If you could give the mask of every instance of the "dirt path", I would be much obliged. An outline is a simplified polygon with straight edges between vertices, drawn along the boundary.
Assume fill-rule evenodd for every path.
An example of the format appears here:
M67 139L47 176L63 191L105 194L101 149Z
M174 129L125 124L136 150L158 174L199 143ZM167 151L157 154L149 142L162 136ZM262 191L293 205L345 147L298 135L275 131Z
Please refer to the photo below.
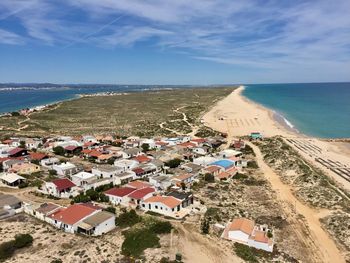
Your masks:
M228 247L218 246L216 241L206 237L202 235L192 228L197 226L187 223L183 224L179 223L175 223L178 234L178 241L172 249L172 254L179 252L182 254L184 262L199 263L233 263L231 262L239 263L243 262L241 259L234 255L228 250L232 247L226 248Z
M293 195L292 188L282 182L277 174L264 162L262 154L258 147L250 143L248 143L253 149L256 155L256 160L259 166L277 194L277 196L284 204L290 204L292 210L288 212L290 221L294 223L296 230L300 233L304 232L300 223L295 215L298 214L302 215L307 223L310 232L306 242L316 253L322 262L330 262L345 263L345 260L336 246L334 242L323 229L319 220L320 216L328 213L324 210L321 213L303 204ZM296 213L292 211L296 209ZM306 238L305 234L303 238ZM318 262L317 258L315 262Z
M71 200L67 199L60 199L58 200L37 196L31 193L32 192L36 191L36 187L30 187L19 189L10 188L6 187L0 187L0 193L9 194L13 195L17 197L24 202L29 203L36 204L40 204L49 202L61 205L69 205Z

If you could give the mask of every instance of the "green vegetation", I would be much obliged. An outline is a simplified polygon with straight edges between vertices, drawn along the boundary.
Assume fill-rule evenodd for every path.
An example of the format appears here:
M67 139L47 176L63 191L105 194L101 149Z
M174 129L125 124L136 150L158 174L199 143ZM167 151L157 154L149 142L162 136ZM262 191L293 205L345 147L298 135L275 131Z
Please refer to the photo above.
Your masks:
M129 211L131 212L125 212L121 215L124 215L122 219L123 220L123 224L132 227L128 230L123 232L125 239L122 245L122 254L126 256L131 256L136 258L140 257L145 249L149 248L160 247L158 235L163 234L167 234L171 232L172 226L170 222L165 221L161 221L157 219L152 216L146 216L142 217L138 216L134 210ZM121 222L120 215L117 221ZM129 223L126 221L129 220Z
M207 173L204 175L204 180L207 182L211 183L215 182L215 178L213 174Z
M84 203L92 201L101 202L108 202L109 200L109 199L104 193L100 192L97 191L93 189L89 189L85 193L82 193L77 196L73 198L72 202L75 203Z
M165 163L165 165L171 168L175 168L179 166L181 163L182 162L181 159L176 158L174 159L169 161Z
M109 207L108 207L102 210L115 214L116 214L116 208L111 206Z
M257 263L258 261L257 257L256 257L252 248L243 244L238 243L234 243L234 250L237 256L238 256L244 260L248 262Z
M142 92L132 93L115 96L104 96L86 97L70 101L63 102L47 110L31 114L28 120L23 116L5 117L0 118L0 126L4 126L4 130L0 130L0 135L6 135L10 134L25 135L32 133L38 136L50 134L67 134L72 135L77 134L116 133L122 136L134 134L138 134L144 136L167 135L171 132L165 129L160 128L160 123L165 123L165 127L175 125L178 132L186 132L192 129L182 121L183 115L175 112L176 109L186 114L188 121L192 124L199 124L200 116L212 106L217 101L230 94L234 88L228 87L213 88L180 89L164 91ZM19 131L18 128L22 127L27 124L28 127Z
M61 146L57 146L53 148L53 152L57 155L65 156L63 155L65 155L65 151L63 147Z
M136 229L134 230L130 230L123 233L125 237L125 239L122 245L122 254L128 256L138 257L142 254L145 249L149 248L160 247L159 241L159 237L153 232L148 229Z
M0 261L4 261L8 259L14 254L17 249L20 249L32 245L33 239L31 235L27 234L20 234L16 235L14 240L8 241L1 244L0 245Z
M129 227L130 227L140 222L142 218L138 215L137 215L136 211L132 209L133 210L127 211L123 211L116 219L116 225L122 228Z
M252 160L248 162L247 167L248 168L254 169L258 169L259 167L256 162L255 160Z

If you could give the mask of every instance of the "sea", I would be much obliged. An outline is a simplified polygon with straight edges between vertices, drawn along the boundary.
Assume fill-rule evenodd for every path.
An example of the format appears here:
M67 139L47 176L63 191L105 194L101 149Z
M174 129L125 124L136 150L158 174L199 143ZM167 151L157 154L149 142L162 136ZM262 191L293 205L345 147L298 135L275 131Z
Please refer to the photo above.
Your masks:
M243 93L247 98L268 108L274 111L277 118L283 120L286 125L306 135L322 138L350 138L350 83L312 83L302 84L263 84L245 85L245 89ZM0 114L17 110L50 104L66 100L77 98L82 94L91 94L109 92L117 93L134 92L141 92L151 90L173 89L195 87L189 86L168 85L164 86L152 85L107 85L93 84L89 85L85 84L66 85L48 84L0 84Z
M249 99L266 107L274 111L276 116L284 121L284 124L301 133L309 136L321 138L350 138L350 83L302 83L298 84L265 84L245 85L245 89L242 94Z

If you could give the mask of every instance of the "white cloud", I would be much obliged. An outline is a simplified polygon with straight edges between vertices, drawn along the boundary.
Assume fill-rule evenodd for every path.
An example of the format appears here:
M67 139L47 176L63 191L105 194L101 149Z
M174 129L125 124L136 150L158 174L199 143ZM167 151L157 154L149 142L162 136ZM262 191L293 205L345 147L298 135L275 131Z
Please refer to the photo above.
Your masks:
M350 9L350 1L346 0L295 1L289 2L274 0L263 2L256 0L220 0L216 1L206 0L90 0L64 0L59 3L53 1L35 0L1 0L0 5L0 19L17 18L31 39L42 41L47 44L69 47L77 43L87 43L103 47L129 47L140 41L152 40L154 47L176 52L183 52L194 58L237 66L278 70L312 66L318 63L317 68L342 67L350 66L350 17L347 13ZM79 19L74 18L74 12L81 14Z
M16 45L20 45L25 43L23 42L25 42L23 38L16 34L11 32L9 32L5 30L0 29L0 43L5 44Z

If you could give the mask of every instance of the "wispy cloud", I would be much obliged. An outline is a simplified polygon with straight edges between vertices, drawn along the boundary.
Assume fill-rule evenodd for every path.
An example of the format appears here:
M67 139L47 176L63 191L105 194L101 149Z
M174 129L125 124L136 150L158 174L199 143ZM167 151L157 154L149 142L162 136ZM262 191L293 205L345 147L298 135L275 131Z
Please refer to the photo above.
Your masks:
M24 39L20 36L14 33L4 30L0 29L0 43L4 44L17 45L21 45L25 43Z
M37 0L1 0L0 5L0 19L16 19L26 32L25 36L35 41L41 41L46 44L68 47L75 43L95 45L99 47L130 47L139 42L151 40L155 49L159 49L187 53L192 58L226 64L239 65L245 67L273 69L289 68L318 63L324 67L331 66L350 66L350 0L336 0L331 2L326 0L312 1L304 1L300 0L289 2L273 0L263 2L256 0L220 0L216 1L206 0L189 1L181 0L63 0L59 3L53 1ZM11 31L4 31L8 33L7 42L15 44L16 33L10 38ZM119 17L117 24L110 22Z

